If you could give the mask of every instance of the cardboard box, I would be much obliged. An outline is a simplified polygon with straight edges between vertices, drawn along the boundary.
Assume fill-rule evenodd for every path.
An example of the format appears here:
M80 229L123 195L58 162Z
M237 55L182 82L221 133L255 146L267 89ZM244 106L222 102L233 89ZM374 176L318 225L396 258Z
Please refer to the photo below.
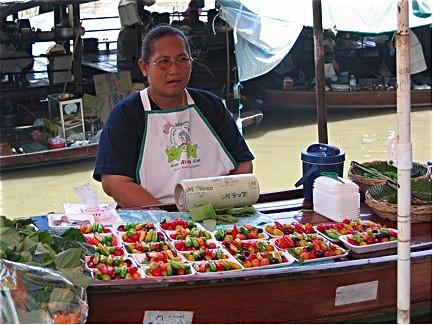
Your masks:
M112 108L118 101L131 94L132 90L132 83L131 76L129 71L121 71L117 73L111 73L95 75L94 76L95 91L98 98L102 101L103 105L102 109L100 113L100 117L101 121L105 122Z

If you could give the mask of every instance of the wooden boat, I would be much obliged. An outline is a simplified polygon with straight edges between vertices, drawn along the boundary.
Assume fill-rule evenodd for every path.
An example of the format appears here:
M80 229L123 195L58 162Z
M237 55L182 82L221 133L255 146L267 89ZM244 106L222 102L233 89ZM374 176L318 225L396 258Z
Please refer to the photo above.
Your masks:
M326 104L327 108L381 108L396 107L396 91L388 91L326 91ZM265 103L275 105L282 105L295 107L316 108L316 94L314 90L266 90L267 102ZM430 88L426 90L411 90L411 101L412 107L431 106L432 100L432 92Z
M10 171L14 170L37 167L47 166L51 165L69 163L88 160L95 159L98 145L96 142L91 144L73 147L64 147L62 148L45 150L29 153L0 156L0 172Z
M144 314L153 311L170 311L176 318L177 312L188 311L193 313L192 322L197 323L283 323L392 322L396 320L397 272L397 260L396 249L380 252L358 255L350 254L348 258L337 262L284 267L261 270L245 270L216 276L210 274L163 280L159 279L121 280L96 283L87 288L89 310L87 322L92 323L142 323ZM412 321L431 323L432 281L431 223L412 224L411 283L411 303ZM262 194L256 208L270 217L283 221L309 222L314 224L330 221L319 214L305 210L305 203L300 197L302 191L296 190L269 194ZM395 223L376 217L363 206L362 217L393 227L397 227ZM163 207L174 210L174 206Z

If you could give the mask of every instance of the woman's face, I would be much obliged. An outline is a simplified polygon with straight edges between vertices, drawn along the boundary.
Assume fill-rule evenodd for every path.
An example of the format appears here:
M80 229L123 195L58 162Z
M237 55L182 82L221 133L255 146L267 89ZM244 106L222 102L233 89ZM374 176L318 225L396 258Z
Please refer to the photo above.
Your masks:
M179 96L183 96L186 87L189 81L191 73L191 62L188 60L187 64L179 64L175 62L176 60L180 62L183 58L184 63L186 58L189 58L189 54L185 45L185 41L179 36L166 36L155 41L153 45L153 53L148 62L147 60L140 59L140 68L142 72L148 79L149 85L155 95L166 98L175 98ZM171 62L169 68L165 70L163 62L167 66L167 60Z

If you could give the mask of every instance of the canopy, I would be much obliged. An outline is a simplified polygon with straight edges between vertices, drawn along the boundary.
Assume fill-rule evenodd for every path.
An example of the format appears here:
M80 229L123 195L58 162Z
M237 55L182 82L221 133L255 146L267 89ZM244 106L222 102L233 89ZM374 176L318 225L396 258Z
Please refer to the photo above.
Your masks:
M312 2L307 0L268 0L264 1L252 0L217 0L222 9L222 17L234 29L235 45L239 80L244 81L265 74L274 68L287 54L294 44L304 26L313 26L313 17ZM331 28L341 31L372 33L383 33L397 30L397 1L393 0L322 0L322 25L325 30ZM410 0L409 17L410 27L414 27L431 24L432 20L431 13L431 1L427 0Z

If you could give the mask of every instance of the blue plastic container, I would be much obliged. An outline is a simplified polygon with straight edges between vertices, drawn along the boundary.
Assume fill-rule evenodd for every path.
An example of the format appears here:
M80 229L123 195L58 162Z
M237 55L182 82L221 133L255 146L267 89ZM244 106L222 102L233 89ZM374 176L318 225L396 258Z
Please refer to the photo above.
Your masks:
M301 153L301 159L303 163L303 177L294 185L297 187L303 184L303 194L305 199L311 201L313 200L313 183L316 178L320 176L322 172L332 172L336 173L341 177L343 176L343 172L345 157L345 153L337 147L332 145L326 144L319 143L311 145Z

